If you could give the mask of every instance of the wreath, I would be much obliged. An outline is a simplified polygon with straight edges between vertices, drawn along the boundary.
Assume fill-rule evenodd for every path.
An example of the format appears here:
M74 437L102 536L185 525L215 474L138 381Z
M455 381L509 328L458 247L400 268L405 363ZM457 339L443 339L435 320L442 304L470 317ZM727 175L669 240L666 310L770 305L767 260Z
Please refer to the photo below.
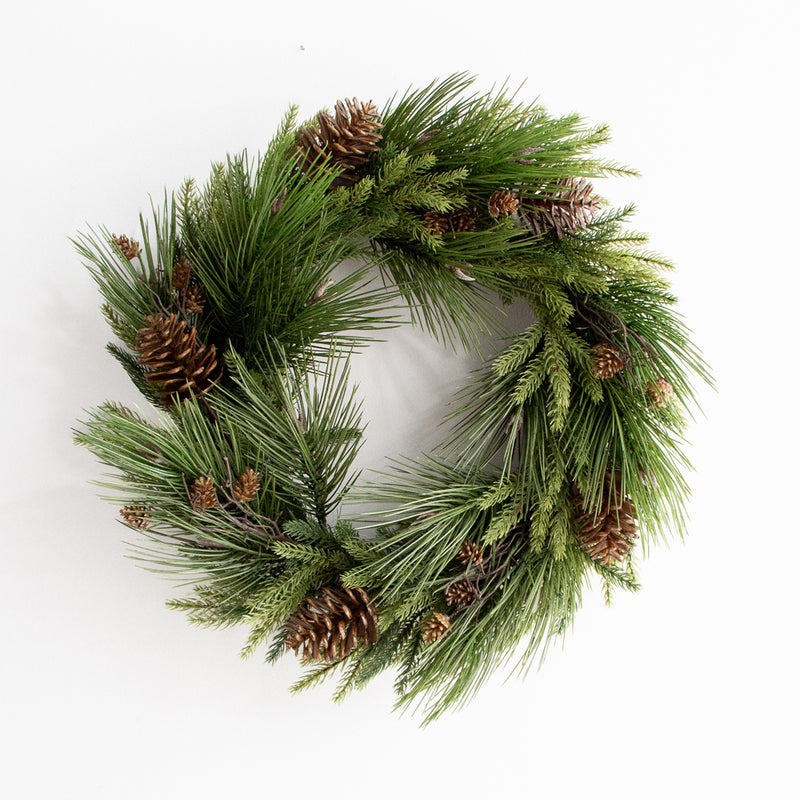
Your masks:
M669 263L645 249L646 237L624 227L633 207L607 209L590 181L608 174L633 174L630 169L595 157L609 132L574 115L554 117L537 105L520 104L505 88L482 95L471 92L472 77L461 74L408 93L379 110L371 103L346 100L299 126L293 107L263 154L228 156L201 186L188 181L143 219L135 238L92 228L74 239L104 298L103 312L118 340L107 347L157 411L151 415L109 401L88 413L75 438L115 470L100 482L121 506L122 523L142 534L132 546L137 559L193 588L169 604L203 626L247 625L246 655L260 650L272 662L291 649L308 665L297 689L337 672L339 698L391 666L397 670L398 707L421 707L426 722L465 702L495 668L511 661L523 670L571 626L585 585L596 575L607 592L638 589L634 556L661 537L684 533L688 462L681 450L683 423L695 406L691 380L711 380L662 276ZM397 321L398 308L408 306L411 321L452 346L474 351L486 331L503 331L502 305L523 300L532 310L532 325L513 335L458 394L449 417L453 431L425 457L395 460L370 483L357 482L352 469L363 435L359 404L347 374L350 357ZM380 505L374 536L338 511L347 493ZM357 265L336 279L332 271L344 262Z

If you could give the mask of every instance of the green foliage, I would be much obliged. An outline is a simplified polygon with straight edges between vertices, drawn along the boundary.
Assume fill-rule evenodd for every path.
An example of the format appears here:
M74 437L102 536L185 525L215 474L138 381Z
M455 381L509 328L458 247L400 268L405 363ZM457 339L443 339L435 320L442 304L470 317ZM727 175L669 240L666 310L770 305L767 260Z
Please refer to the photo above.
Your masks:
M619 474L622 494L635 504L645 553L655 539L684 532L688 461L682 451L684 419L694 412L693 385L711 379L662 275L671 264L647 249L647 238L626 228L633 207L604 211L570 235L532 234L524 223L525 204L554 194L570 179L631 171L596 156L609 131L571 115L555 118L540 107L518 103L504 86L485 95L472 90L473 79L461 73L391 101L382 113L383 139L355 186L331 190L335 168L299 169L293 108L263 155L229 155L201 186L190 180L140 224L140 256L129 261L103 227L78 236L74 244L100 287L105 317L118 340L107 347L148 401L160 403L136 354L136 336L148 315L174 312L187 320L225 363L224 376L211 390L151 419L110 402L90 412L75 438L114 471L99 482L118 503L147 507L148 523L133 546L133 558L192 587L190 594L169 604L200 626L246 626L245 656L263 649L271 662L285 653L285 621L309 595L334 585L364 589L376 604L381 637L337 662L312 666L294 688L305 688L338 673L337 700L389 667L397 670L398 707L422 709L428 722L466 702L493 670L514 661L522 673L568 630L590 579L599 579L608 600L615 589L637 590L633 556L617 566L593 561L579 543L577 499L590 513L600 511L606 475ZM396 323L396 304L408 304L412 320L446 343L478 352L485 332L503 333L508 341L462 389L450 415L454 432L431 453L400 462L372 482L357 486L353 465L363 438L360 408L349 380L348 360L355 349ZM361 537L353 523L337 517L344 497L351 491L383 508L363 524L379 523L375 538ZM203 312L188 313L172 275L177 260L188 259L207 299ZM624 370L604 380L595 375L594 344L613 344L624 357ZM522 300L534 318L521 335L504 330L500 304ZM522 205L517 215L491 217L488 200L497 189L512 189ZM191 487L198 476L213 479L217 502L209 509L194 508ZM261 474L261 489L250 501L237 500L234 481L248 468ZM436 229L425 214L467 212L471 224ZM668 379L678 398L666 408L653 404L651 386ZM436 642L423 635L433 613L448 614L451 626ZM447 589L467 581L476 591L471 603L456 606ZM481 558L458 558L464 542L481 544ZM358 264L345 273L341 261Z

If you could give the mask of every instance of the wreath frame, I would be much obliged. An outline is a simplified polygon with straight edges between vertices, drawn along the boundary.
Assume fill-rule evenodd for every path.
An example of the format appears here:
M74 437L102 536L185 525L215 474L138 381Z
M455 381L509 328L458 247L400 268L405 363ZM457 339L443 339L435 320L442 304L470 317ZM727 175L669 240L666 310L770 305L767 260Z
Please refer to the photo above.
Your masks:
M599 576L609 600L614 589L636 590L635 553L668 536L685 534L688 460L682 450L684 424L697 408L692 382L712 380L662 274L671 264L645 249L647 238L625 227L634 207L606 211L590 180L633 170L596 158L594 149L608 140L607 126L592 127L576 114L554 118L541 107L521 103L504 87L486 94L470 93L474 77L458 74L392 99L380 112L371 104L348 99L299 127L293 107L265 152L252 159L244 152L215 165L205 186L189 181L140 220L140 242L99 227L77 235L74 245L99 285L106 318L118 340L107 347L159 413L156 419L110 401L90 411L75 438L115 471L99 482L121 504L122 522L141 534L132 551L147 567L193 584L192 594L169 603L196 624L213 627L244 624L250 629L243 655L265 649L268 662L293 649L311 665L296 690L339 671L338 699L389 667L397 667L397 707L422 707L424 724L467 701L493 671L513 657L522 671L569 629L591 576ZM527 301L535 322L508 342L464 388L451 415L454 432L429 455L401 461L361 489L362 498L386 504L375 538L362 538L354 521L335 516L344 496L353 489L352 466L362 439L360 408L347 375L350 356L396 322L397 305L408 305L413 321L450 346L476 351L481 334L500 327L495 302ZM345 259L362 259L364 265L334 282L331 271Z

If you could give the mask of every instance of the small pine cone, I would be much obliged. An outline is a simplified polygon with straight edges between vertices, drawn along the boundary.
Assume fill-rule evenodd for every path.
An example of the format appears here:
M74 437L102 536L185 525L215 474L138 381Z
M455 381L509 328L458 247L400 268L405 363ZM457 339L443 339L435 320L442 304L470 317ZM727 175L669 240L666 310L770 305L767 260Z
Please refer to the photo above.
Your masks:
M417 140L417 144L424 144L436 135L441 132L441 129L430 129L424 132L419 136Z
M260 487L261 478L261 474L248 467L238 478L233 488L233 494L236 500L240 502L250 502L255 498Z
M335 281L333 278L327 278L317 285L311 297L307 302L306 305L310 305L322 301L325 297L330 287L334 285Z
M659 378L654 384L650 383L647 387L647 391L653 405L660 407L666 407L673 399L675 392L673 387L670 382L663 378Z
M125 257L129 260L136 258L139 254L139 243L124 235L120 236L112 235L112 239L122 252Z
M448 265L448 268L453 275L460 280L468 283L477 281L471 274L467 272L461 267L457 265ZM466 264L466 266L473 266L470 264Z
M443 613L436 612L422 625L422 638L424 642L431 643L441 638L447 631L451 624L449 616Z
M468 605L475 601L478 597L478 590L476 585L468 580L464 580L451 584L445 591L445 596L449 605L459 607Z
M196 283L187 287L184 292L184 302L187 311L198 314L202 312L204 308L206 300L205 292L202 285Z
M152 520L149 507L139 505L134 505L132 506L126 506L120 510L120 514L128 525L138 529L143 529L148 527Z
M448 216L436 211L427 211L423 218L423 225L431 235L440 236L444 234L448 228Z
M624 364L621 351L614 345L610 343L600 343L593 346L592 350L595 358L594 364L592 370L594 376L601 379L608 379L614 376L624 368Z
M580 494L576 494L576 503L578 510L576 521L579 527L578 537L583 547L593 559L599 560L602 565L607 565L613 560L622 561L632 549L634 541L638 537L636 519L636 511L631 501L621 493L621 474L608 472L604 479L600 508L596 513L587 509L584 501Z
M172 288L176 290L183 290L188 287L193 273L193 267L191 263L188 259L182 258L173 265L172 274Z
M217 500L213 478L205 476L199 476L193 483L190 495L190 501L193 508L197 510L203 510L212 508L217 504Z
M270 209L270 218L275 217L279 213L283 206L285 202L287 194L287 190L288 189L284 188L281 193L273 202Z
M196 328L173 313L168 315L162 313L145 319L147 326L137 331L137 345L140 363L147 368L146 379L158 388L162 402L168 405L175 401L175 395L181 403L192 395L199 396L208 391L221 375L221 365L217 360L215 346L202 344L198 341Z
M463 232L469 232L474 231L476 226L474 217L472 213L469 209L458 209L448 215L449 226L454 233Z
M523 204L524 210L523 216L531 231L538 236L553 230L559 238L586 227L600 208L599 198L593 191L592 184L581 178L560 182L555 192L527 199Z
M495 218L502 214L508 216L515 213L519 205L519 199L510 190L496 190L490 197L488 203L488 210L490 215Z
M364 645L374 644L378 638L378 620L374 605L365 591L359 588L326 587L317 596L308 596L286 623L287 636L284 643L305 661L311 660L331 662L345 657L357 647L360 639Z
M483 547L478 543L467 539L462 545L456 557L458 561L466 566L470 564L477 566L481 564L483 560Z
M383 125L379 122L376 107L371 103L360 103L355 98L336 102L334 117L324 111L317 114L317 125L304 126L297 134L297 151L302 157L302 169L306 171L317 163L317 159L328 156L332 165L340 167L342 171L333 182L331 186L349 186L361 179L357 169L368 162L370 154L379 149L378 143L382 137L379 131Z
M537 146L524 149L515 154L518 157L513 160L517 163L524 165L530 165L536 163L536 159L528 157L541 151L542 147Z

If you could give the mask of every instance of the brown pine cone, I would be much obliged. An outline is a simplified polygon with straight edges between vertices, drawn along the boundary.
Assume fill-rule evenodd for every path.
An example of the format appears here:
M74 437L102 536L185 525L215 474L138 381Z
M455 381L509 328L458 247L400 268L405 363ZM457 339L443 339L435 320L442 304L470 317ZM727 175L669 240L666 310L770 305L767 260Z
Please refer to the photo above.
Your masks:
M427 643L431 643L438 640L446 633L449 628L451 623L448 615L438 612L434 612L432 616L422 625L422 639Z
M379 120L376 107L371 103L360 103L355 98L336 102L334 117L324 111L317 114L317 125L304 126L298 133L297 150L302 157L302 168L305 172L327 155L332 165L340 167L342 171L333 182L331 186L349 186L361 179L357 169L368 162L370 154L378 150L382 136L379 132L382 126Z
M607 472L604 480L600 508L596 513L587 509L583 499L578 492L575 499L578 510L576 521L579 527L578 536L582 546L592 558L605 565L609 564L611 560L622 561L632 549L634 541L638 537L636 519L636 511L631 501L621 493L621 473Z
M488 210L490 215L495 218L502 214L508 216L516 212L519 205L519 199L510 190L496 190L490 197L488 203Z
M466 566L470 564L474 566L479 566L483 560L483 547L478 543L467 539L462 545L456 557L458 561Z
M186 288L184 292L184 302L187 311L198 314L202 312L204 308L206 300L205 292L202 286L198 283L194 283Z
M172 274L172 288L176 290L182 290L188 288L193 272L193 268L191 263L187 258L182 258L173 265Z
M260 488L261 474L248 467L238 478L233 488L233 495L238 502L251 502L257 495L258 489Z
M152 520L149 507L140 505L124 506L120 511L120 515L124 518L126 524L138 529L143 529L148 527Z
M536 159L528 157L542 151L543 148L539 146L534 147L529 147L522 150L515 154L518 158L512 159L517 163L525 165L530 165L536 163Z
M285 202L287 194L287 190L288 189L284 188L281 193L273 202L271 206L270 213L271 218L275 216L279 213L283 206Z
M378 620L374 605L365 591L359 588L326 587L315 596L308 596L286 623L287 636L284 643L297 654L302 647L302 660L324 660L330 662L345 657L357 647L360 639L364 645L374 644L378 638Z
M448 221L450 229L455 233L462 232L470 232L475 230L476 226L474 217L472 213L469 209L459 209L448 214Z
M120 236L112 235L112 239L122 252L125 257L129 260L136 258L139 254L139 243L124 235Z
M449 605L458 607L462 607L470 604L476 600L479 595L477 586L469 580L463 580L452 584L445 589L445 596Z
M556 191L525 199L523 203L523 217L531 231L537 236L553 230L559 238L586 227L600 208L600 202L598 196L594 194L592 184L582 178L560 181Z
M448 229L448 219L446 215L436 211L427 211L423 217L423 225L431 235L440 236L444 234Z
M162 313L145 319L147 326L137 331L137 345L140 363L147 368L146 379L158 388L162 402L168 405L173 403L176 397L181 402L193 395L201 396L221 377L221 365L217 360L215 346L202 344L198 341L196 328L174 313L167 315Z
M597 343L592 349L595 359L592 371L594 376L601 379L608 379L614 376L624 368L624 363L621 350L612 343Z
M647 391L653 405L660 407L666 407L673 399L675 392L673 387L670 382L663 378L659 378L654 384L650 383L647 387Z
M190 495L190 500L192 507L196 510L204 510L212 508L216 505L217 501L213 478L206 476L199 476L194 480Z

